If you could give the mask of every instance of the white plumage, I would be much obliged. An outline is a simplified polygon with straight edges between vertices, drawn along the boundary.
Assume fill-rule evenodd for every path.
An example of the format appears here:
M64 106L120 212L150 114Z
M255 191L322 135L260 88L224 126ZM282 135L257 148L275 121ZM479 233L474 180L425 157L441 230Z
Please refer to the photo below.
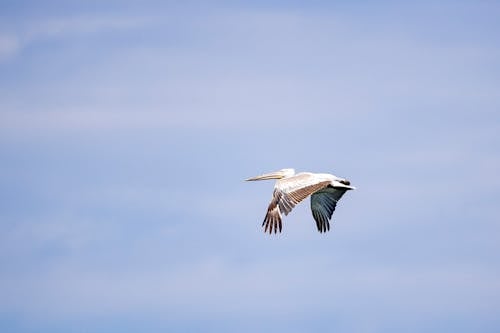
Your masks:
M296 174L294 169L283 169L276 172L268 173L245 180L252 181L272 179L277 179L275 184L272 198L262 225L265 232L281 232L282 228L282 212L287 216L296 205L307 197L311 195L311 210L319 232L324 232L328 231L330 227L329 222L339 199L343 196L346 191L355 189L348 180L329 174L304 172Z

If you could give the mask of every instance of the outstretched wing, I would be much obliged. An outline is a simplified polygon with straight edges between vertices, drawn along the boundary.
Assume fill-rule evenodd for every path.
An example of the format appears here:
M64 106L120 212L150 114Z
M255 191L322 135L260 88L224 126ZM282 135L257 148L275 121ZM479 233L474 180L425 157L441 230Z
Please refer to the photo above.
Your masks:
M272 199L263 222L261 226L265 227L264 232L275 233L282 230L282 218L281 213L288 214L300 202L313 193L327 186L331 181L324 178L318 177L314 174L306 173L301 173L294 176L282 179L276 182Z
M317 228L320 233L325 232L329 230L330 226L329 222L336 207L338 201L349 188L334 187L330 185L329 186L319 190L311 195L311 208L312 214L316 222Z

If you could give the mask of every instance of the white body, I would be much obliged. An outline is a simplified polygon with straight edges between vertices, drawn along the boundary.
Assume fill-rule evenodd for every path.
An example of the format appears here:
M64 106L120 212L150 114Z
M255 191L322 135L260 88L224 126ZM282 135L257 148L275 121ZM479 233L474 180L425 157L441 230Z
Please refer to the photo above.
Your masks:
M276 172L265 174L247 179L247 181L251 181L273 179L278 179L275 184L273 195L266 214L263 224L265 231L270 233L282 230L282 212L286 215L300 202L311 194L311 210L317 225L318 231L323 232L329 230L329 222L334 211L338 201L346 191L355 189L347 180L330 174L322 173L314 173L304 172L296 174L294 169L283 169Z

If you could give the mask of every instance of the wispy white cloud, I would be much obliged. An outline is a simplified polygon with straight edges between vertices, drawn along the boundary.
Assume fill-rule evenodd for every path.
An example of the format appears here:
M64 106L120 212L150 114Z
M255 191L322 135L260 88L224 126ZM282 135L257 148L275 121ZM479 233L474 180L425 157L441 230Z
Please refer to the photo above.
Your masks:
M75 15L73 16L59 17L24 20L17 22L9 29L10 33L0 33L0 61L4 61L15 56L34 43L44 43L63 38L73 38L98 34L106 32L133 30L146 25L150 22L150 18L131 16L118 16L114 17L94 15L88 16Z
M27 22L28 26L23 30L23 37L29 41L40 39L52 38L56 38L67 35L93 34L116 30L129 30L136 29L150 22L150 18L135 16L107 16L94 15L90 16L86 15L82 16L78 16L60 17L56 17L33 22Z
M275 261L268 260L255 263L234 265L215 257L179 266L172 266L166 261L164 269L150 269L114 271L108 269L92 270L71 263L39 274L35 282L31 278L13 280L4 277L2 285L3 301L0 305L3 311L21 312L29 318L43 317L50 320L61 318L81 319L94 318L105 313L109 316L123 316L151 311L155 313L167 313L180 319L203 320L209 317L216 318L239 317L248 314L252 317L268 320L272 317L285 317L315 312L320 314L335 313L340 317L360 311L374 314L373 320L385 321L396 313L400 320L424 323L427 316L491 316L493 311L499 304L500 284L494 271L482 270L468 271L465 267L420 268L369 266L359 267L343 264L323 256L313 260L309 257ZM364 302L359 303L361 294Z
M18 53L21 47L21 44L19 40L15 35L11 34L4 34L0 33L0 62L5 61L16 55L17 51Z
M395 113L408 112L408 101L429 109L420 112L435 112L445 103L448 107L482 105L483 110L494 109L498 99L497 89L479 80L467 68L477 66L477 60L493 61L488 55L499 51L489 46L482 47L457 43L444 47L414 36L409 32L386 36L387 28L375 26L369 31L361 30L344 16L332 17L313 13L248 12L234 11L185 21L177 30L188 31L192 39L173 47L161 39L158 44L118 45L115 53L88 63L85 71L74 69L60 80L50 81L22 94L36 95L28 99L7 97L2 104L3 129L54 131L59 129L172 128L186 127L223 128L259 127L269 129L275 124L285 127L314 126L318 123L360 123L369 118L391 117ZM25 45L36 40L58 39L69 36L98 35L107 31L131 32L151 26L172 34L168 20L155 15L139 17L129 15L113 17L95 16L58 18L32 23L19 32L17 52ZM203 26L199 32L194 31L194 24ZM299 37L303 42L299 47L294 40ZM473 80L456 80L465 75ZM187 38L180 35L173 39Z

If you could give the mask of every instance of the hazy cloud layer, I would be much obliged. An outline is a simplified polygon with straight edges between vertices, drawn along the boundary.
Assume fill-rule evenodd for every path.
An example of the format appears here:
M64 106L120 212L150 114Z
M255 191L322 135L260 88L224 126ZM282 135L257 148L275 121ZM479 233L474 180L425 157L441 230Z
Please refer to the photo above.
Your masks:
M500 168L500 106L498 5L490 2L424 3L414 5L325 3L259 2L248 5L220 2L210 6L192 1L179 6L171 3L129 4L125 9L112 2L96 5L49 2L43 8L30 1L4 7L0 29L0 313L0 329L11 332L62 332L211 331L216 332L295 331L386 332L499 331L500 290L499 226ZM285 218L284 233L278 236L263 235L260 225L272 191L272 183L245 183L242 179L284 167L336 174L350 179L359 190L346 194L335 213L332 232L318 235L306 201Z

